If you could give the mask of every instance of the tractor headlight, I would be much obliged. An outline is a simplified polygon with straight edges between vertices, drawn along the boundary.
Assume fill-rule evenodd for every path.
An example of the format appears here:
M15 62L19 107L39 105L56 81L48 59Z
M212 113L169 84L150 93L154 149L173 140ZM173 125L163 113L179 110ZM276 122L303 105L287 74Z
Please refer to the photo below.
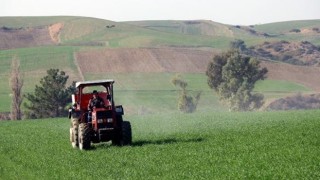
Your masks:
M98 119L97 122L99 123L103 123L103 119Z
M107 118L107 123L112 123L113 121L113 119L111 118Z

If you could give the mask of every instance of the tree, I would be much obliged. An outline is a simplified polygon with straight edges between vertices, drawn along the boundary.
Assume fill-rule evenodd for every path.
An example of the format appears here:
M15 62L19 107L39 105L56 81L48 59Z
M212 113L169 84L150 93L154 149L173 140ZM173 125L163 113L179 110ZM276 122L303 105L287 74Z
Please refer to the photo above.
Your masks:
M235 41L231 41L230 43L230 47L233 49L238 49L239 51L243 51L247 50L247 48L244 41L240 39L236 39Z
M23 80L20 73L20 63L16 56L12 59L11 70L10 83L12 98L11 106L10 119L13 120L21 120L22 114L21 108L21 104L23 100L22 90L23 84Z
M64 71L59 71L59 69L49 69L47 72L47 76L43 77L40 81L40 86L36 85L34 94L29 93L24 97L31 103L29 104L25 103L24 105L27 110L26 114L27 118L38 118L57 117L64 116L67 112L65 107L71 100L71 95L75 90L74 81L71 86L67 87L66 86L67 81L69 77L65 73Z
M263 95L257 93L252 95L252 91L256 82L265 78L268 71L266 68L260 68L259 62L255 59L240 54L239 50L235 49L232 49L227 52L220 55L215 56L212 61L208 64L206 74L208 77L208 84L210 88L217 92L220 97L220 100L228 104L230 110L235 111L244 111L253 110L259 108L263 105Z
M187 113L191 113L195 111L197 107L198 103L199 99L200 101L201 92L196 92L198 93L194 96L191 96L187 94L187 90L186 89L188 85L189 84L180 77L182 76L177 75L171 80L172 84L173 84L181 89L180 93L179 94L178 107L180 111Z

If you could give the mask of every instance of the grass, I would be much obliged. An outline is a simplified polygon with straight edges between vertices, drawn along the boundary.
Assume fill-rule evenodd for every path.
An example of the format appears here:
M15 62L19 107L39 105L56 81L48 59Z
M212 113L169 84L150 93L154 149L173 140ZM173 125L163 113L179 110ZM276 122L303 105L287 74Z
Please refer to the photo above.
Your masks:
M179 114L181 113L140 116L129 116L125 118L131 120L133 131L133 145L129 147L112 147L108 143L96 144L92 150L86 151L73 150L68 140L69 121L65 119L28 120L19 122L6 121L0 122L0 130L3 134L0 138L0 178L5 179L152 179L316 179L320 178L320 153L318 149L320 142L319 136L320 120L320 110L312 111L266 112L244 113L213 113Z
M24 80L23 92L25 93L34 92L35 85L39 85L39 82L42 77L46 76L46 71L51 68L56 68L66 72L70 77L70 79L74 79L77 75L77 71L76 67L73 62L73 51L77 49L73 47L62 47L58 46L56 47L51 46L47 47L26 48L11 50L6 50L0 51L0 112L9 111L10 107L10 98L9 75L10 75L12 58L15 56L19 59L21 72Z
M59 22L69 21L74 19L78 19L78 17L74 17L70 16L66 17L58 16L50 16L52 17L46 16L42 16L34 17L36 16L30 17L22 17L16 16L18 17L2 17L0 18L0 22L1 26L10 27L8 28L15 27L13 28L30 27L45 26Z
M61 17L55 21L65 23L60 36L63 44L80 44L83 42L96 42L105 43L109 47L113 48L126 47L153 47L170 45L189 47L215 47L228 48L228 42L234 38L223 38L223 36L211 37L203 36L196 32L200 31L200 28L189 27L186 31L190 31L192 35L189 35L167 31L165 28L163 31L156 29L146 28L140 27L129 22L125 23L120 23L104 20L91 18ZM222 29L221 31L226 29L226 27L221 25L216 27L213 24L214 29L218 30ZM112 28L106 28L106 25L116 25ZM165 24L169 24L172 22L167 21L159 23ZM219 33L222 35L225 33ZM210 27L211 25L206 25Z
M315 27L319 27L320 23L320 20L299 20L295 21L281 22L276 23L264 24L255 26L255 28L259 31L265 32L271 34L271 35L275 35L279 36L273 39L274 40L278 41L283 40L300 42L303 41L308 41L316 45L320 45L320 39L318 35L316 34L311 34L295 33L291 33L289 32L293 29L300 29L301 31L304 29L310 29L310 30Z
M171 79L177 74L171 73L132 73L128 74L122 73L114 73L112 74L86 74L85 78L89 80L92 79L99 79L104 78L116 80L114 87L115 89L115 97L116 103L124 105L126 107L128 114L141 114L160 113L164 112L171 113L177 109L177 101L179 89L171 84ZM187 74L181 74L182 78L188 82L188 89L190 94L194 94L198 91L202 91L200 101L198 105L197 110L201 112L210 111L224 111L228 109L225 106L219 102L219 99L216 94L211 90L207 84L207 78L205 74L195 74L189 73ZM264 94L266 98L277 98L286 96L289 94L300 92L310 92L311 90L299 84L285 81L269 80L258 82L254 91L259 92Z
M85 74L85 78L89 80L99 79L103 78L116 80L115 85L116 90L179 90L170 81L178 74L174 73L119 73L113 73L93 74L89 74ZM307 92L312 90L302 85L291 82L279 80L269 80L267 79L263 81L258 81L254 90L262 92L277 92L275 91L284 92L296 92L298 91L303 92ZM207 83L207 75L200 73L179 73L182 79L183 79L188 83L187 90L194 90L211 91Z
M165 112L167 113L171 113L177 110L177 106L179 89L173 86L168 79L172 78L175 74L170 74L160 75L162 74L138 75L136 74L129 77L127 75L125 83L121 82L122 78L117 79L120 83L125 85L118 89L115 83L116 102L123 105L129 114L149 114L156 113L156 114ZM228 109L225 105L219 102L219 98L215 92L209 88L206 82L206 76L203 74L182 74L182 76L188 83L189 95L195 95L198 90L202 92L200 100L197 107L197 111L201 112L212 111L216 112L219 111L227 111ZM299 84L284 81L268 80L257 83L254 93L257 92L261 93L265 96L265 100L279 98L300 92L311 92L311 90ZM138 76L142 76L139 78L135 78ZM146 78L141 78L142 77L148 77Z
M144 114L168 112L169 113L174 112L177 108L177 101L179 89L171 84L171 79L177 74L171 73L115 73L111 74L85 74L85 78L88 80L97 79L114 79L116 82L114 86L115 90L115 99L117 104L121 104L126 107L126 111L130 114ZM198 106L198 111L223 111L227 109L220 103L216 94L208 87L206 74L196 74L189 73L180 75L188 82L188 89L190 94L196 94L197 91L203 91ZM289 94L300 92L310 92L311 90L301 85L284 81L266 80L257 83L255 91L263 93L266 98L277 98L285 96ZM10 102L8 76L2 75L8 81L0 81L0 112L6 112L10 111ZM23 89L24 93L30 93L34 91L34 86L39 83L40 78L46 75L45 73L34 74L40 76L38 77L34 76L26 77Z
M85 78L89 80L100 79L98 78L114 79L115 83L114 87L118 90L178 90L170 81L176 76L176 73L108 73L100 74L85 74ZM189 90L210 90L207 84L207 77L205 74L195 73L179 73L183 79L187 81Z
M307 92L312 91L312 90L300 84L290 82L281 80L267 80L263 81L258 81L254 90L256 91L265 92L290 92L288 93L297 92Z
M189 24L184 21L151 21L129 22L114 22L106 20L86 17L62 16L57 16L53 17L0 17L0 26L20 28L43 26L47 26L56 23L60 23L64 24L60 37L62 41L62 44L88 42L106 42L111 47L144 47L169 45L191 47L203 46L207 47L220 48L224 49L229 47L228 42L235 39L241 39L245 41L247 45L251 45L263 42L266 38L249 35L246 31L240 31L227 25L209 21L199 21L201 24ZM309 20L305 21L296 21L275 23L256 25L254 27L257 31L273 34L277 34L286 33L292 29L297 28L310 28L319 26L319 20ZM292 36L289 34L284 34L271 40L293 39L297 41L309 40L315 44L319 44L319 39L316 35L312 38L305 36ZM115 25L115 28L106 28L106 25Z
M48 46L46 47L25 48L9 50L4 50L0 52L0 64L1 62L0 70L0 74L5 74L10 72L10 67L12 59L15 55L20 61L21 71L24 72L36 71L40 69L58 68L61 69L68 68L76 70L76 67L73 62L73 51L78 49L74 47L60 46Z
M279 22L273 23L258 25L256 25L255 28L260 31L262 31L270 33L275 34L281 33L288 32L293 29L299 29L307 27L309 28L316 27L319 25L320 25L320 20L299 20L295 21Z

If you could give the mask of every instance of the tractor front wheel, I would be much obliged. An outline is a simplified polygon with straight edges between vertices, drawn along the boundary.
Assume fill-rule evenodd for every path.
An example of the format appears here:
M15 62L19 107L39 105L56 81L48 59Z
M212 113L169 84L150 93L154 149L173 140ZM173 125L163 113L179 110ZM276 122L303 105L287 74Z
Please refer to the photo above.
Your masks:
M121 129L118 131L117 131L115 136L112 141L112 144L118 146L122 146L131 145L132 141L132 133L131 126L130 122L126 121L123 121L121 124Z
M79 139L78 137L79 145L79 149L82 150L86 150L90 149L91 144L90 129L87 123L81 123L79 126Z
M78 146L78 130L79 126L78 119L74 118L73 118L71 123L70 132L70 141L72 145L73 148L77 148Z

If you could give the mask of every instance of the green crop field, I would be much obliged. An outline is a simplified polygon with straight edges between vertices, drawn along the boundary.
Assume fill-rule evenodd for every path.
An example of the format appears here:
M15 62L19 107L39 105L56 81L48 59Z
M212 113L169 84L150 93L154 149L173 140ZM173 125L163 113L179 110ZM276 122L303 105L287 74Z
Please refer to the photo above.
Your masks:
M141 114L148 113L175 112L177 109L177 105L179 89L171 84L171 79L177 75L173 73L114 73L112 74L89 74L85 75L86 79L92 80L102 78L108 78L113 79L117 82L114 84L115 92L115 98L116 102L123 105L128 108L130 114L134 113ZM207 83L207 77L205 74L189 73L185 74L181 73L181 77L188 82L188 89L190 94L195 94L200 91L202 92L200 101L197 107L198 111L224 111L228 109L223 104L219 102L219 99L214 91L210 89ZM294 94L300 92L311 92L311 89L305 87L299 84L285 81L269 80L265 80L257 83L255 90L255 92L263 93L266 98L277 98L286 96L289 94Z
M34 92L35 85L39 85L40 79L46 75L46 71L51 68L56 68L65 71L70 77L70 79L75 79L78 73L75 65L73 61L73 51L78 48L72 47L49 46L47 47L28 48L24 48L13 50L8 50L0 51L0 112L9 111L11 98L10 97L10 91L9 80L11 68L11 63L13 58L16 57L20 62L21 75L22 75L24 82L23 89L22 89L24 93Z
M304 86L299 84L293 83L287 81L275 80L267 80L263 81L258 81L255 88L255 91L266 92L307 92L312 90Z
M76 68L73 62L73 51L77 49L76 47L60 46L48 46L46 47L26 48L11 50L5 50L0 52L0 57L1 67L0 65L1 74L5 74L10 72L10 65L13 58L15 57L20 60L21 71L27 71L25 72L35 71L40 69L59 68L65 68L76 69Z
M320 110L311 111L265 112L238 113L214 112L187 114L178 113L140 116L125 116L131 122L133 131L133 144L129 147L113 147L109 143L95 144L91 150L85 151L80 151L72 148L69 142L69 119L53 119L14 121L0 121L0 130L1 134L0 141L0 179L320 179L320 153L319 149L320 143Z
M175 112L177 109L177 103L179 88L172 85L171 80L176 74L174 73L113 73L111 74L86 74L85 77L87 80L102 79L113 79L117 82L114 84L115 92L115 99L117 104L121 104L127 107L127 112L130 114L148 114L166 112ZM188 89L190 94L196 94L196 92L201 91L202 93L198 107L198 111L223 111L227 109L220 103L216 94L211 90L207 84L207 78L205 74L189 73L185 73L180 76L188 82ZM257 92L263 93L266 98L276 98L283 97L289 94L300 92L311 92L311 90L301 85L291 82L271 80L266 80L257 83L255 90ZM0 112L6 112L10 111L11 97L10 99L9 80L8 75L2 74L4 79L0 83ZM25 93L33 92L36 84L38 84L41 77L45 76L45 72L36 74L36 76L32 76L25 78L25 83L22 91ZM72 66L65 63L66 66L72 67Z

